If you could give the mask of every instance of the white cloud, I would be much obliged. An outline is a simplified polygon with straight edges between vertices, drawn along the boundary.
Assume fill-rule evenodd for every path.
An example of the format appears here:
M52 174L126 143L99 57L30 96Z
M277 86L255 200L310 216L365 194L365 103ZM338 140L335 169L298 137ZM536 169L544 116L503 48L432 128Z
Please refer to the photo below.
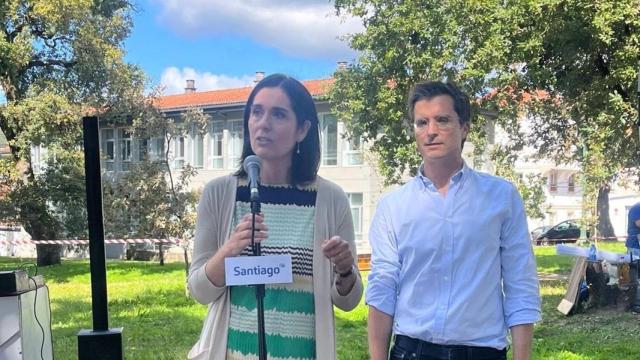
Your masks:
M163 95L179 94L184 93L187 79L195 80L195 86L198 91L203 91L246 86L252 84L255 77L247 75L240 77L233 77L222 74L213 74L209 72L199 72L192 68L186 67L182 69L175 67L167 67L162 73L160 82L164 90Z
M248 37L266 46L277 48L288 55L335 60L351 60L355 53L346 42L337 38L341 36L362 31L362 25L359 19L353 18L340 19L335 13L332 2L325 0L288 1L274 0L192 0L188 1L176 0L153 0L163 7L160 20L181 34L192 37L231 34Z

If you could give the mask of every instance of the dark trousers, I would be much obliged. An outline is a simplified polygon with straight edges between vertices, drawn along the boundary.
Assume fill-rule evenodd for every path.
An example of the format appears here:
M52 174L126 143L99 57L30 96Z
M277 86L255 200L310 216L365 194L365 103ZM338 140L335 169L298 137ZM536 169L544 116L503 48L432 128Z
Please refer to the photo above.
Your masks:
M395 342L390 354L390 360L506 360L507 349L500 350L488 347L467 346L461 345L440 345L424 341L401 335L395 335Z

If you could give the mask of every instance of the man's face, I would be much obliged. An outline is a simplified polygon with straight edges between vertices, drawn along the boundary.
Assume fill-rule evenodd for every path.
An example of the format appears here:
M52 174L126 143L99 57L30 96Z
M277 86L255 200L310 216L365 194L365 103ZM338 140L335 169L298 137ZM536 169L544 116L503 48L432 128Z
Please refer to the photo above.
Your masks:
M462 146L462 139L467 137L469 129L469 122L461 126L458 114L455 112L453 98L447 95L439 95L429 99L423 99L416 102L414 106L414 132L417 146L425 163L436 160L442 160L459 161L461 158Z

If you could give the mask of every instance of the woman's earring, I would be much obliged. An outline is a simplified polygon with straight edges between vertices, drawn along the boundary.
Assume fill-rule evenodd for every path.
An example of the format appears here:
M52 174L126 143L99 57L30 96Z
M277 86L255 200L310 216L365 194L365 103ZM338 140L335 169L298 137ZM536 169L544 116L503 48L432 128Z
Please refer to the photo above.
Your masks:
M300 142L297 142L297 147L296 154L298 154L299 156L300 152Z

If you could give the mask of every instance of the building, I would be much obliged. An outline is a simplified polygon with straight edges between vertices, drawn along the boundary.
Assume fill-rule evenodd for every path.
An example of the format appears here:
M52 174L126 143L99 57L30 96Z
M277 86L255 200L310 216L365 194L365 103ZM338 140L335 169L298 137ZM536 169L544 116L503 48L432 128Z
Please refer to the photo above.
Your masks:
M242 121L243 109L252 87L197 92L194 80L188 80L183 94L164 96L159 99L157 105L165 114L178 120L182 113L193 107L199 107L212 118L205 137L193 132L187 136L175 140L169 149L170 161L173 170L178 170L187 163L199 170L192 183L193 188L200 188L210 180L234 171L238 168L242 147ZM324 95L332 83L331 79L302 81L316 101L320 121L322 154L319 174L339 184L348 195L352 210L357 244L359 253L369 253L368 229L378 198L386 191L366 151L366 145L357 139L349 141L344 138L344 124L336 119L330 112L330 106ZM578 165L559 165L546 160L530 160L524 156L516 162L516 172L523 174L533 173L542 175L547 181L546 191L548 210L544 220L530 219L529 224L530 229L543 225L554 225L564 220L581 218L582 188L577 180ZM147 153L152 159L162 156L165 150L164 139L133 139L125 128L102 128L101 141L104 158L103 168L107 171L126 171L131 162L141 159L142 154ZM626 235L626 215L629 207L640 199L637 192L616 188L611 194L611 218L617 236ZM470 159L474 146L467 141L462 155L470 166L474 163ZM500 140L500 129L489 129L490 143ZM255 82L261 81L265 74L257 71ZM491 172L491 164L479 170Z
M170 165L174 171L179 171L186 163L198 169L198 174L192 181L193 188L200 188L213 178L228 174L238 169L243 143L243 110L252 87L197 92L193 80L189 80L183 94L165 96L158 99L157 106L168 116L178 120L183 112L195 107L201 108L211 119L205 137L193 130L188 136L177 138L170 144L169 153ZM345 126L330 113L329 104L323 97L333 81L329 79L302 81L315 99L319 117L322 151L319 175L338 183L347 194L351 205L357 245L359 253L371 253L367 240L368 226L371 220L377 200L384 190L374 168L365 159L362 143L358 140L349 141L342 137ZM152 159L160 158L166 149L166 143L163 138L143 139L133 138L126 128L101 128L100 132L103 157L102 169L108 172L126 171L132 162L139 161L145 153ZM265 75L259 71L256 75L256 83Z
M108 175L128 170L130 165L146 156L153 160L162 158L167 149L172 171L179 171L186 163L198 169L198 173L192 182L192 188L201 188L211 179L231 173L238 168L242 149L243 134L242 123L243 109L252 87L197 92L194 80L188 80L183 94L165 96L158 99L157 107L168 116L180 122L180 114L192 108L199 108L211 118L205 136L191 130L189 135L173 140L169 149L163 138L137 139L124 127L104 127L100 130L102 157L102 168ZM364 144L358 139L349 141L342 136L345 132L344 124L336 119L330 112L330 105L324 96L332 83L331 79L302 81L314 98L319 115L322 152L320 175L337 183L347 193L351 206L359 255L371 253L368 241L368 230L379 197L390 189L384 187ZM524 175L530 173L539 174L546 178L547 215L544 220L530 219L529 229L542 225L554 225L564 220L581 218L582 191L576 175L579 169L577 165L559 165L547 160L530 160L524 153L516 163L516 172ZM640 200L639 192L615 186L610 195L611 219L617 236L623 237L626 233L627 212L630 206ZM40 159L46 159L46 149L32 148L34 171L41 171ZM490 126L487 130L489 144L501 141L500 130ZM463 156L472 167L473 144L466 141ZM492 172L491 164L486 164L478 170ZM257 71L255 82L261 81L265 74Z

